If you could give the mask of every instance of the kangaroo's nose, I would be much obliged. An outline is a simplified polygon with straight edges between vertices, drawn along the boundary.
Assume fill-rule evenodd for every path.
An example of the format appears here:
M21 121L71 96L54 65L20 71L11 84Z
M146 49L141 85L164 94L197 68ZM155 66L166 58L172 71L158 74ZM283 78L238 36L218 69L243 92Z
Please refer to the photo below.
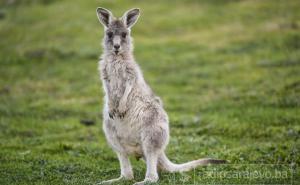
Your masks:
M115 50L116 49L119 49L120 47L120 45L114 45Z

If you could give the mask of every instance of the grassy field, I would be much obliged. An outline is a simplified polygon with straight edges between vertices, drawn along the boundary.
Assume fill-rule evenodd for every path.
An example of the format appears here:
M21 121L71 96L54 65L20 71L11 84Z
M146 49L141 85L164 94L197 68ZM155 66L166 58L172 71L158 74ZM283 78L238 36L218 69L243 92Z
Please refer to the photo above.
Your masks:
M132 33L135 40L135 56L143 71L146 80L162 99L170 118L171 138L167 151L168 157L177 163L203 157L211 157L229 160L229 165L202 167L194 171L181 174L160 173L160 184L296 184L300 182L299 172L300 156L300 2L296 0L227 0L201 0L130 1L34 0L2 0L0 4L0 184L94 184L102 180L119 177L119 165L116 156L106 143L102 130L102 102L103 93L97 67L98 58L103 51L100 44L103 34L102 27L97 19L95 11L98 6L106 7L120 17L125 10L134 7L141 7L142 14ZM270 178L265 175L247 178L234 178L231 174L247 170L251 172L267 173L286 172L286 176ZM132 158L136 180L142 180L145 172L145 164ZM227 176L210 176L209 172L224 172ZM85 121L90 121L91 125L81 124Z

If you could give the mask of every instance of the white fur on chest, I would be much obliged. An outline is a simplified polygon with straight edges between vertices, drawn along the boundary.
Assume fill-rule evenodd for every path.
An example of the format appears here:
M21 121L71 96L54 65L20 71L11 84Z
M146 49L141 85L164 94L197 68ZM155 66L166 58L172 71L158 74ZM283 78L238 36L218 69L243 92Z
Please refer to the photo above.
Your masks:
M104 67L101 72L105 75L105 78L102 78L103 82L106 87L105 90L108 95L111 95L111 99L118 99L123 94L125 86L126 78L125 70L126 66L124 65L126 65L125 61L106 61L105 60L103 68Z
M100 71L106 98L105 99L105 104L110 104L110 108L114 108L117 109L119 105L119 102L123 95L126 87L126 79L127 81L126 72L126 65L128 65L128 61L122 60L118 58L106 58L101 61L100 60L99 67Z

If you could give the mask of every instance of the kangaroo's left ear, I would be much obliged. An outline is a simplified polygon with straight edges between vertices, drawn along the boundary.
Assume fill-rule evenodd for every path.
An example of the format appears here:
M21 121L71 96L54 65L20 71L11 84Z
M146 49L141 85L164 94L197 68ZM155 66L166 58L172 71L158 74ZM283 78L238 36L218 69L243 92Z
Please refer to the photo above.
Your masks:
M140 9L136 8L129 10L126 12L125 13L122 17L122 19L127 27L127 28L131 28L137 21L140 14Z

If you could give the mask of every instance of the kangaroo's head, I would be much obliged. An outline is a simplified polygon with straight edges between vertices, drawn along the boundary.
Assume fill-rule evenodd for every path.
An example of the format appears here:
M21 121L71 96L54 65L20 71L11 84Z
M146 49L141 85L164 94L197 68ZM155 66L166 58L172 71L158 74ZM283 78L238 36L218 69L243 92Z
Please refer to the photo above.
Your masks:
M115 18L112 13L108 10L104 8L98 7L97 10L97 15L99 19L99 21L103 24L105 33L103 43L105 52L115 55L121 55L124 53L129 52L133 49L132 48L130 33L131 27L135 24L138 18L140 13L139 9L133 9L129 10L126 12L124 14L121 18Z

